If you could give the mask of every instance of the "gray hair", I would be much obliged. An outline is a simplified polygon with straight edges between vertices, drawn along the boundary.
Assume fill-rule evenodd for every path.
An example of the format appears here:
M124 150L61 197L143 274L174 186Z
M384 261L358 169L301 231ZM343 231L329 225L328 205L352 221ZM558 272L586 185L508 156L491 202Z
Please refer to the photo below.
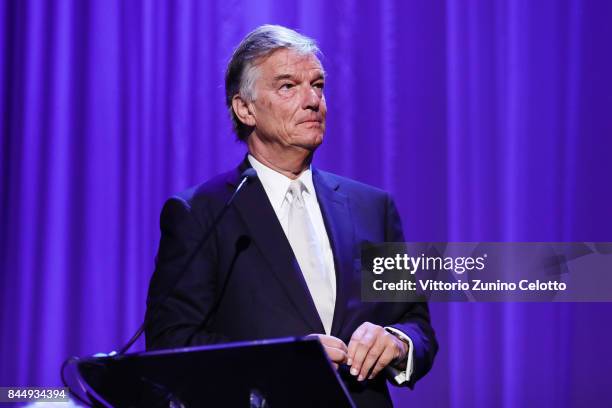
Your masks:
M314 40L286 27L275 25L262 25L251 32L245 37L234 51L226 69L225 80L226 104L230 114L234 130L239 140L244 142L253 129L241 122L234 111L232 105L232 99L237 94L247 101L254 101L256 97L253 86L258 74L256 67L257 60L270 54L279 48L287 48L303 54L321 55L320 50Z

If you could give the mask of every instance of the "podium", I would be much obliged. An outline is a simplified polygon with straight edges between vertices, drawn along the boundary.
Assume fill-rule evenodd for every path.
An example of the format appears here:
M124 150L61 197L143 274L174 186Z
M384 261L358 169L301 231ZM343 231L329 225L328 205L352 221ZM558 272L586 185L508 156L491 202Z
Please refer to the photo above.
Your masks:
M295 407L355 407L340 378L328 359L322 346L317 338L284 338L278 339L213 345L81 359L73 363L71 368L79 384L80 392L96 407L161 407L180 408L203 407L239 407L262 408Z

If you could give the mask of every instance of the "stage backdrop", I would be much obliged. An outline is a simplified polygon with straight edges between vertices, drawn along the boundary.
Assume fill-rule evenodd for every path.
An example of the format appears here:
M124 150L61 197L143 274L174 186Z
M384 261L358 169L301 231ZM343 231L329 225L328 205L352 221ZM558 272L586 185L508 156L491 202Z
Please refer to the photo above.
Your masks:
M118 348L140 324L159 236L158 219L162 204L169 195L235 166L244 155L245 147L235 141L224 104L223 71L232 49L246 33L264 22L290 26L319 40L327 72L328 130L315 165L387 189L396 196L408 240L539 241L612 240L612 5L605 1L322 1L39 1L0 1L0 198L0 385L59 385L59 365L67 355L84 355ZM612 403L612 304L435 304L430 307L441 345L433 371L412 391L393 389L395 400L407 406L433 407L608 406Z

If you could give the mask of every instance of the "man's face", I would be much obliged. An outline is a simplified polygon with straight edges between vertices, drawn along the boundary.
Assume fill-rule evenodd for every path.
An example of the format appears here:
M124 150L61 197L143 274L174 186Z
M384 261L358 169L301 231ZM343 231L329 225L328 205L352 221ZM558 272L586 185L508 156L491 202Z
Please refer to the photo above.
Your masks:
M326 105L323 93L324 79L324 73L320 61L312 54L300 54L290 49L278 49L268 56L256 66L258 70L254 85L255 101L250 104L255 122L255 133L250 137L258 137L262 142L279 144L285 147L298 147L312 151L322 143L325 127Z

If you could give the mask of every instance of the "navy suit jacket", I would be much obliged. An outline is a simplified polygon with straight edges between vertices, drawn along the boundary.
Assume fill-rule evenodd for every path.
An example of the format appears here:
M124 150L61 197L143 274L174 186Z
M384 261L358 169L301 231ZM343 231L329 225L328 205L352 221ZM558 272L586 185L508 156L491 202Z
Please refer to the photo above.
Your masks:
M248 183L239 193L212 236L195 257L185 274L154 316L149 316L152 307L174 283L178 274L210 225L240 181L240 173L250 165L246 159L238 168L172 197L165 203L161 216L161 238L147 303L147 316L151 321L146 330L146 349L157 349L324 333L324 329L293 252L260 181L256 179ZM331 335L338 337L348 344L352 333L364 322L395 327L408 335L414 343L414 371L408 386L412 385L430 370L437 349L437 343L430 322L427 303L361 303L360 244L364 242L404 242L400 219L393 201L386 192L355 181L313 168L313 181L334 256L337 292ZM361 384L341 369L341 375L357 406L391 406L384 374Z

